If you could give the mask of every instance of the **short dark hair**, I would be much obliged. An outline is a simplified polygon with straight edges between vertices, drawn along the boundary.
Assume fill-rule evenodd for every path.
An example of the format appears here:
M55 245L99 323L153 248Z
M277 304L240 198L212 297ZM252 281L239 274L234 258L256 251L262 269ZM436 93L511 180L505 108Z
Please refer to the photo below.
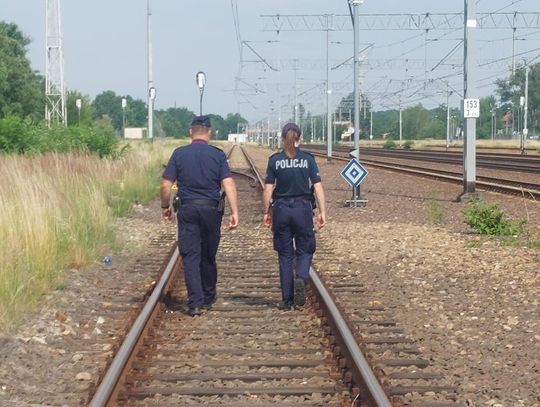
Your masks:
M211 127L208 127L199 125L195 125L190 127L192 134L199 134L203 133L205 134L211 131Z

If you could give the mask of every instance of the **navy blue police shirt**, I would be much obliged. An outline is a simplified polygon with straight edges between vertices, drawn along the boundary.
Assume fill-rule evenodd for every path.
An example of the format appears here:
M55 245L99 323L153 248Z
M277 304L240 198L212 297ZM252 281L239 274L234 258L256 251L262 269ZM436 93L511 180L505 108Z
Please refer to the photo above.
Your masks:
M265 183L270 184L277 184L274 193L276 198L299 197L311 197L311 185L322 181L314 156L297 148L296 154L294 158L289 158L283 151L273 154L269 159Z
M214 200L219 201L221 194L221 181L232 176L225 153L221 150L208 144L205 140L195 139L189 145L177 148L173 153L163 173L162 177L172 182L177 182L181 200L200 199Z

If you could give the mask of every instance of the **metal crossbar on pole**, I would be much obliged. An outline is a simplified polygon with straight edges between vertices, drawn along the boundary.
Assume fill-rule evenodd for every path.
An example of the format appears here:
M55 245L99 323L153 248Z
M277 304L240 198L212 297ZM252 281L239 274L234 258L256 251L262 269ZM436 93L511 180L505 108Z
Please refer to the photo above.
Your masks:
M408 14L360 14L358 18L358 30L460 30L465 23L463 13L410 13ZM540 12L500 12L496 13L481 13L477 15L477 28L484 29L533 29L540 28ZM326 25L325 15L287 15L278 14L274 15L260 15L264 22L263 31L275 31L279 32L290 31L320 31L325 29ZM334 15L332 28L336 31L351 31L350 15Z

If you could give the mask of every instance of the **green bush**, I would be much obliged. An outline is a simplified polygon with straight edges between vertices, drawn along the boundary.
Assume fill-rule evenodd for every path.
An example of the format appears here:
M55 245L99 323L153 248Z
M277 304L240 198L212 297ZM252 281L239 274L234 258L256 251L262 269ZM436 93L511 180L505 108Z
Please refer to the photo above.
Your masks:
M475 231L480 234L491 235L500 235L504 236L517 235L523 232L526 221L513 222L509 220L505 219L506 213L502 210L501 210L498 204L488 204L479 199L474 199L468 206L463 209L466 223Z
M40 124L34 124L29 120L13 116L0 120L0 152L21 154L32 153L61 152L74 152L83 151L97 154L101 157L112 156L117 153L119 140L111 127L80 127L76 126L68 127L59 126L48 128Z
M391 139L389 139L383 144L383 148L386 149L392 149L397 147L395 146L397 146L395 141Z
M403 148L406 149L411 149L414 143L412 142L414 141L408 140L403 143Z

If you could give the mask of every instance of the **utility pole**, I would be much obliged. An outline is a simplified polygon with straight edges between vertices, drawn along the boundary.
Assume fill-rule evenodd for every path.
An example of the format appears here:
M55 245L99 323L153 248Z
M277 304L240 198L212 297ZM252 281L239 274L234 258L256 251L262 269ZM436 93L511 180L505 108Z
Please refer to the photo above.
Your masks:
M46 0L46 69L45 92L46 98L45 119L48 126L62 124L67 126L66 100L65 95L64 72L64 65L63 42L60 0Z
M151 31L151 17L150 0L147 0L147 60L148 90L147 94L148 114L148 135L149 139L153 139L153 123L154 105L155 91L153 79L153 67L152 54Z
M464 34L464 100L476 98L476 57L475 34L478 23L476 17L476 0L464 0L464 11L465 15ZM458 199L462 200L466 199L476 192L476 118L472 117L465 118L464 139L464 190ZM465 104L463 107L465 113Z
M401 98L400 96L399 105L399 145L401 148L402 144L402 132L403 128L402 123L403 125L402 114L402 109Z
M280 134L281 130L281 112L282 114L281 108L281 104L279 104L278 118L278 122L277 139L277 148L280 149L281 147L281 138Z
M491 138L493 142L495 140L496 128L496 106L492 106L491 111Z
M521 155L525 154L527 136L528 134L528 95L529 73L530 67L527 65L525 69L525 89L524 112L524 125L522 139L523 140L522 144Z
M329 57L330 35L330 15L326 15L326 79L326 99L327 121L327 160L330 161L332 160L332 128L330 108L330 96L331 92L330 87L330 70Z
M515 51L516 33L517 27L516 29L516 24L517 12L514 12L513 18L512 35L512 75L515 75L516 68L515 55Z
M360 150L359 146L360 126L360 82L359 84L360 76L360 49L359 38L360 32L359 28L360 24L359 19L359 9L361 4L363 4L363 0L351 0L348 2L352 5L353 11L354 55L354 149L357 154L356 158L360 161ZM361 188L359 184L358 187L354 188L352 193L351 206L356 207L358 202L362 201Z
M359 151L360 115L360 85L359 81L360 71L359 32L359 8L363 1L364 0L350 0L350 2L353 7L354 29L354 149Z
M373 106L371 106L370 113L370 140L373 140L373 109L372 111Z
M447 81L447 123L446 146L446 150L447 152L450 146L450 110L449 101L451 93L449 90L449 85Z
M298 124L299 115L298 108L298 98L297 77L297 64L298 60L296 58L294 61L294 123Z

